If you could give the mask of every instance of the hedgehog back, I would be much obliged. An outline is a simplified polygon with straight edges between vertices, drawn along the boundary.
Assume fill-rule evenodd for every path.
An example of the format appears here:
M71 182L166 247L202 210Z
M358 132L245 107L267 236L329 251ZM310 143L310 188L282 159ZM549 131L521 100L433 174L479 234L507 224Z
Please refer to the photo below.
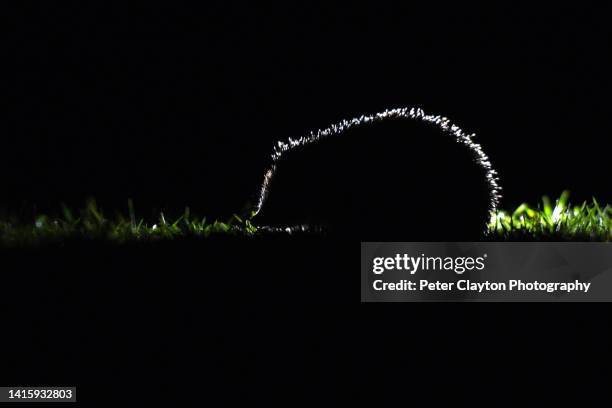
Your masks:
M416 241L475 240L482 237L490 206L490 187L487 182L485 169L477 163L474 152L453 135L428 122L397 118L381 122L370 123L287 150L276 160L274 173L268 188L268 195L257 218L257 224L283 227L306 224L313 227L322 226L329 234L349 237L363 241Z

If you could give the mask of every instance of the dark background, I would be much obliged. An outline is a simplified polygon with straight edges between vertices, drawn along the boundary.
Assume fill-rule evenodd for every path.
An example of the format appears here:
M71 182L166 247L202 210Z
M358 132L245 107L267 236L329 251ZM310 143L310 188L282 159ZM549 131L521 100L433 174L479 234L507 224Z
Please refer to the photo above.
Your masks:
M278 8L243 5L216 7L212 5L199 9L181 8L113 10L113 20L104 17L105 8L85 6L59 11L56 7L37 11L43 23L27 20L13 24L26 33L4 43L2 92L6 103L0 114L4 147L0 170L3 178L3 206L27 211L56 211L61 201L76 206L93 196L107 208L125 210L127 198L133 198L144 217L163 209L180 213L187 204L197 213L215 217L240 211L254 197L276 140L297 137L341 119L394 107L413 106L447 116L469 132L475 132L502 177L506 206L537 201L542 194L557 195L564 189L573 190L575 202L595 196L602 201L612 202L609 186L608 111L610 87L606 13L596 9L557 6L554 10L524 10L509 6L482 6L476 9L371 6L330 9L295 5Z
M138 215L152 215L160 209L180 212L185 205L202 215L223 216L239 210L256 191L274 142L354 115L412 104L446 116L476 134L501 174L507 206L570 188L576 200L595 196L610 203L609 174L608 96L610 91L607 10L557 6L544 10L506 5L390 7L381 4L331 9L290 4L272 8L233 4L218 6L207 3L199 7L139 8L83 5L30 9L27 17L8 19L9 35L3 43L1 93L6 105L0 110L2 207L11 212L57 211L60 201L76 206L92 195L108 209L124 210L128 196L135 200ZM349 399L380 405L380 400L466 402L490 405L547 403L555 394L582 406L604 394L610 379L610 319L607 305L457 304L359 304L358 248L318 237L276 237L245 240L225 238L116 246L93 242L67 242L63 245L0 251L2 266L1 296L3 357L0 370L2 384L77 385L81 405L115 405L121 397L139 406L144 400L176 405L178 400L281 401L286 406L296 399L335 407Z

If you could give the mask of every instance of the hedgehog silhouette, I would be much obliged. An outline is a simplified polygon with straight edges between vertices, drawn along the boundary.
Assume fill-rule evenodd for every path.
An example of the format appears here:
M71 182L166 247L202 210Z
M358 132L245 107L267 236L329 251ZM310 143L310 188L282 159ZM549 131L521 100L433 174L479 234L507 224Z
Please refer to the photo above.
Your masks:
M256 223L270 228L291 231L307 229L364 241L464 241L482 238L490 214L496 210L501 197L497 174L481 146L474 141L474 134L468 134L444 117L425 114L424 110L413 108L400 108L343 121L300 138L278 143L272 155L272 164L264 176L254 214Z

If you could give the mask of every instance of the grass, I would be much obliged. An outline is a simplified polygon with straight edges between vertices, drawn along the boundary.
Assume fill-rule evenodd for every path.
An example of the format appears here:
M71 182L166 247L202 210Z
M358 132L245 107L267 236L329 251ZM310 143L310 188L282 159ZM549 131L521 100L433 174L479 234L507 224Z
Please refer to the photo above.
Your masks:
M225 221L210 220L192 215L188 207L178 219L167 220L162 212L154 222L148 222L141 218L137 218L132 201L128 199L127 214L118 213L110 217L105 216L94 200L90 200L77 214L64 206L60 216L39 215L29 222L21 222L15 219L0 220L0 246L25 246L43 243L59 243L69 240L102 240L120 243L132 241L147 241L166 240L187 237L208 237L215 235L251 236L265 233L266 229L256 226L248 219L244 219L236 215ZM569 192L564 192L553 204L547 197L543 197L542 202L535 207L527 204L522 204L512 212L500 211L491 218L486 239L498 241L514 240L525 241L612 241L612 208L609 204L603 208L595 199L590 203L585 202L573 207L569 202Z
M61 216L52 217L47 215L38 215L31 223L24 223L14 220L0 221L0 245L9 246L16 246L55 242L60 242L70 239L97 240L104 240L121 243L129 241L152 241L185 237L208 237L216 234L246 236L255 234L258 230L248 219L244 220L235 214L228 220L223 222L216 220L210 221L205 217L192 216L189 207L185 208L183 215L174 220L167 220L162 212L157 220L151 223L136 217L132 201L128 200L128 214L117 213L111 217L106 217L94 200L89 200L83 209L76 214L68 208L63 206Z
M612 206L608 205L602 207L594 197L591 203L584 202L580 205L570 205L568 191L564 191L553 205L550 199L544 195L541 203L534 207L524 203L517 207L513 212L499 211L492 216L488 229L489 238L505 240L536 240L612 241Z

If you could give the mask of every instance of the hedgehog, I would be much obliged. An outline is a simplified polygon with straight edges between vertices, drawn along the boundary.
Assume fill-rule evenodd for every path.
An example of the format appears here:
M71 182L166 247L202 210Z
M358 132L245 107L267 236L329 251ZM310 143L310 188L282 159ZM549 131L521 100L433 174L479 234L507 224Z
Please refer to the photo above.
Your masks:
M306 230L365 241L470 241L482 238L489 217L496 211L501 198L498 174L480 145L474 141L475 135L466 133L445 117L427 114L420 108L398 108L342 121L299 138L277 143L272 155L272 163L266 172L253 210L254 222L267 228L287 231Z

